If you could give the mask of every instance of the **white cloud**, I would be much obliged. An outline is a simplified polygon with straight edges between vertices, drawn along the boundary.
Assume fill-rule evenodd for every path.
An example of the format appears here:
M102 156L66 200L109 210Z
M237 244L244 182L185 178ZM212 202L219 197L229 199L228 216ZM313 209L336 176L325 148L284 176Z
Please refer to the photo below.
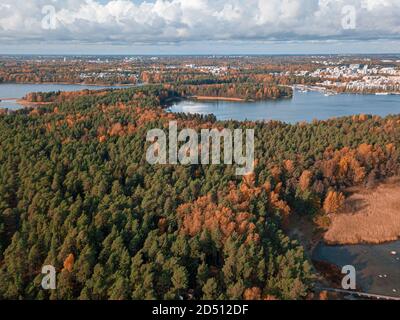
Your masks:
M224 0L157 0L153 2L144 1L138 4L128 0L115 0L105 3L98 0L1 0L0 9L0 43L19 42L28 40L33 41L63 42L70 41L90 43L111 42L130 44L144 42L148 43L207 40L276 40L365 39L382 39L387 38L400 39L400 0ZM354 5L357 13L357 23L355 30L343 30L342 25L342 8L346 5ZM57 28L53 31L42 28L42 8L46 5L53 5L56 9Z

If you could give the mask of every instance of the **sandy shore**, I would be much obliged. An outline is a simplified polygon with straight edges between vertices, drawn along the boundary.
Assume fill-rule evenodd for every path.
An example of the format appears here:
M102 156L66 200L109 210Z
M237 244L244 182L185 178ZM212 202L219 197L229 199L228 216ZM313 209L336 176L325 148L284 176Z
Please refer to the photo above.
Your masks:
M16 102L22 106L27 107L33 107L43 105L48 105L54 103L52 102L32 102L22 99L17 99Z

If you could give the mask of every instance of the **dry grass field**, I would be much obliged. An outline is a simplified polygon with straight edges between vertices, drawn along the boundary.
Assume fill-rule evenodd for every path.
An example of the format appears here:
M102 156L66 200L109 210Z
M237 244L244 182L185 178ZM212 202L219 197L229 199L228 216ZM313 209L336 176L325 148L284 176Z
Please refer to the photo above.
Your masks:
M390 241L394 241L400 238L400 179L393 179L381 185L374 189L359 188L350 190L353 194L346 199L345 206L341 212L333 216L331 226L324 236L324 240L329 244L354 244L367 243L376 244Z

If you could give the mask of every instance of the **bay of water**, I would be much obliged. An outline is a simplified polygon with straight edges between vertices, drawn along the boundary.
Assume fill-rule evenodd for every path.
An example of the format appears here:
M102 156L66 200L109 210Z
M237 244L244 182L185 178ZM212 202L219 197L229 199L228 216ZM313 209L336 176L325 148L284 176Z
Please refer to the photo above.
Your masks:
M293 99L285 99L273 101L243 102L215 101L193 101L187 100L176 103L170 108L170 112L181 113L214 114L218 120L277 120L289 123L295 123L304 121L311 122L313 119L324 120L334 117L339 117L357 114L367 114L378 115L383 117L392 114L400 114L400 95L389 95L385 96L373 95L342 94L330 96L325 96L323 93L310 91L305 93L295 91Z
M33 92L42 92L65 91L79 91L87 89L91 90L95 90L111 88L122 88L117 86L112 87L100 86L77 85L67 84L0 84L0 100L3 100L0 103L0 108L7 108L13 110L20 109L21 107L16 100L22 98L27 94ZM4 100L5 99L14 99L12 100Z
M328 246L321 243L317 246L313 253L313 259L319 261L324 261L336 265L341 268L346 265L351 265L355 267L356 273L357 286L364 292L369 293L396 297L400 297L400 241L378 245L356 245L334 246ZM392 255L391 251L395 251L398 255Z

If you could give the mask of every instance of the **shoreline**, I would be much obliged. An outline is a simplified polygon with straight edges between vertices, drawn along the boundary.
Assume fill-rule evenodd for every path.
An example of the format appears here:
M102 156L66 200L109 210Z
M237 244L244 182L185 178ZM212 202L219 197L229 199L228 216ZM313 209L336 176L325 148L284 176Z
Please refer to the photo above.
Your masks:
M251 102L255 101L251 99L250 100L241 98L239 98L221 97L207 96L191 96L186 98L191 99L199 101L223 101L240 102Z
M10 109L6 107L0 107L0 109L4 110L8 109L10 111L14 111L26 108L30 108L31 107L33 108L45 105L49 105L53 103L54 102L30 102L26 100L22 99L15 98L11 99L0 99L1 102L5 102L8 101L8 102L12 101L19 105L21 107L17 109Z
M284 96L277 98L269 98L260 100L229 97L207 96L187 96L183 97L175 97L171 99L165 104L167 108L168 107L175 102L188 101L203 101L210 102L214 101L233 102L243 103L244 102L252 103L266 101L274 101L288 99L293 99L293 96Z
M342 91L335 87L327 87L317 83L316 85L307 85L297 84L293 85L293 87L294 91L303 92L318 92L322 94L333 95L351 94L352 95L361 95L382 96L395 96L400 95L400 92L390 91L378 91L374 92L356 91L346 90Z
M17 103L23 107L34 107L44 105L48 105L54 103L52 102L32 102L22 99L17 99L16 102Z
M396 238L398 239L391 239L379 241L373 242L375 241L371 241L365 240L367 241L353 242L333 242L328 241L323 238L320 240L322 241L324 245L331 247L350 246L366 245L371 246L376 246L394 243L400 241L400 237Z
M259 100L229 97L224 97L204 96L189 96L189 97L182 98L184 99L198 101L218 101L239 102L249 102L270 101L274 101L286 99L291 99L294 97L292 96L284 96L277 98L268 98Z

